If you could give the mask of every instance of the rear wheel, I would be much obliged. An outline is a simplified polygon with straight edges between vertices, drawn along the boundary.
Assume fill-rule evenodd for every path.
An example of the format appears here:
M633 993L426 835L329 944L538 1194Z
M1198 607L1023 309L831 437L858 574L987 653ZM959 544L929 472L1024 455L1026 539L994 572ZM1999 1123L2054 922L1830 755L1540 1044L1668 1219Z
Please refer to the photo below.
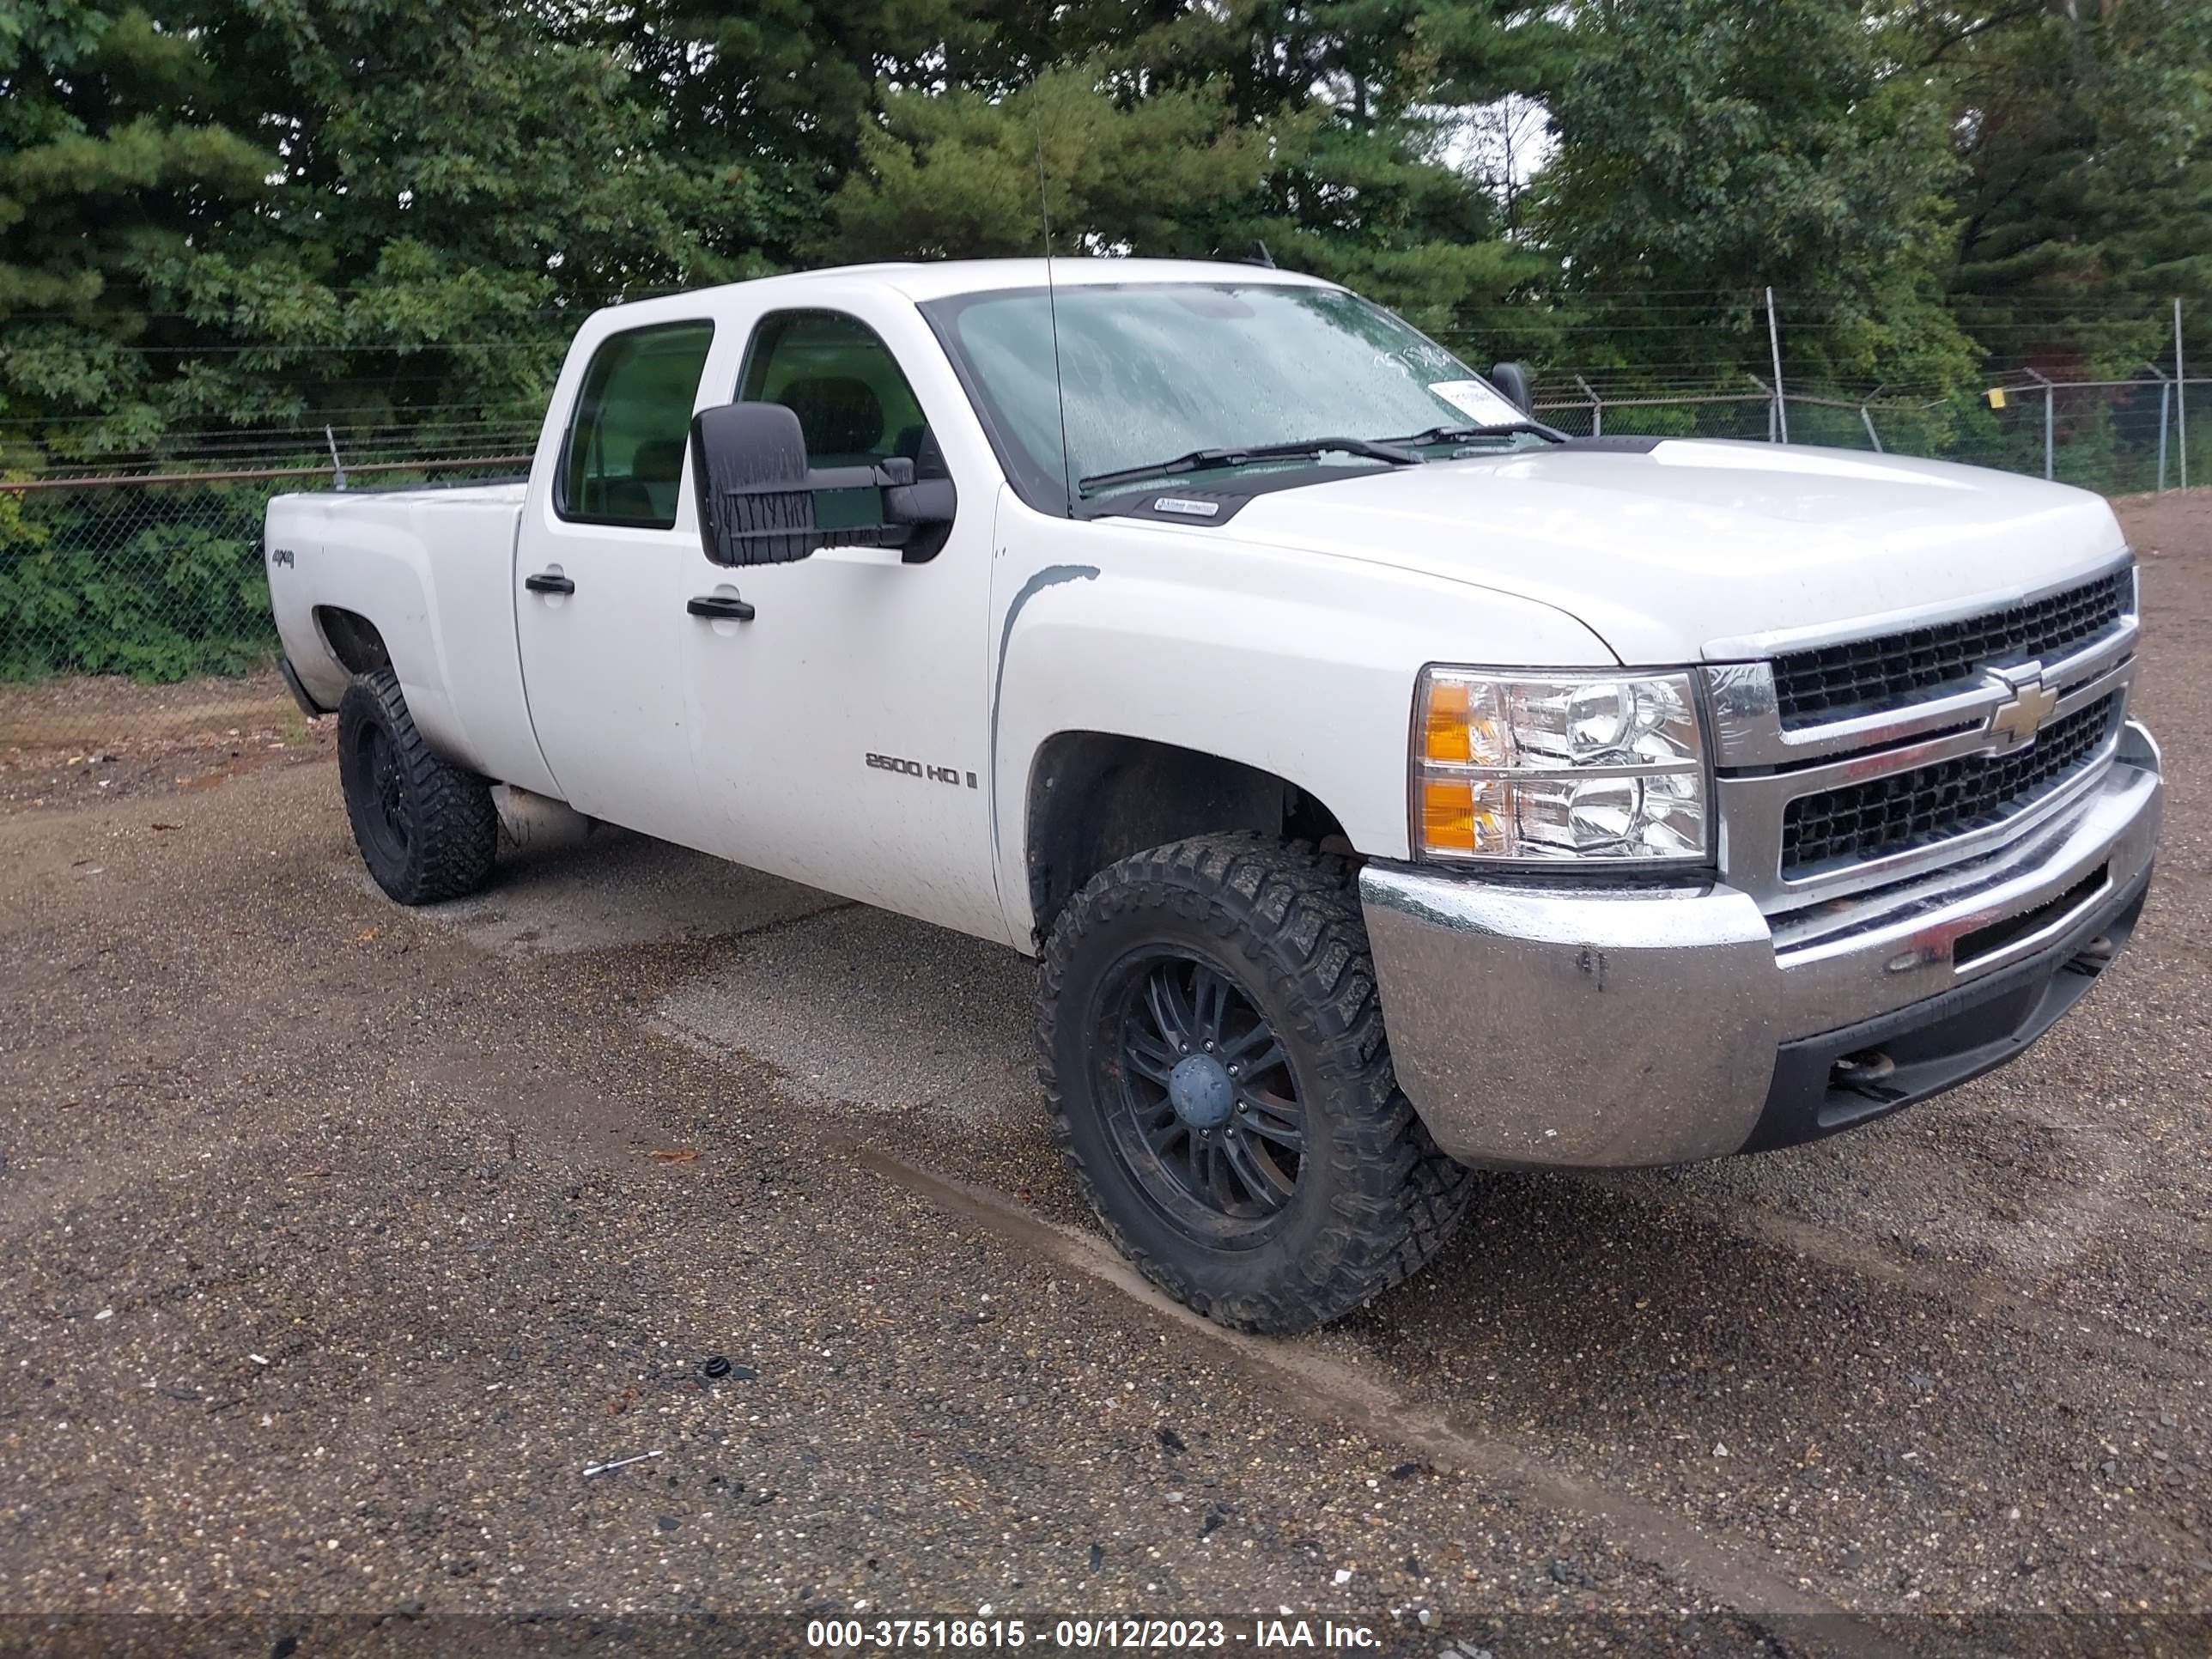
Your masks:
M349 684L339 708L338 743L341 783L356 843L373 877L389 896L404 904L422 904L458 897L479 889L489 873L497 846L497 818L486 781L434 755L414 725L394 675L389 669L356 677Z
M1041 966L1041 1041L1057 1133L1103 1226L1147 1277L1204 1314L1236 1328L1279 1333L1309 1328L1340 1316L1421 1267L1449 1236L1467 1203L1472 1176L1438 1152L1395 1082L1349 861L1257 837L1224 835L1176 843L1116 864L1094 878L1057 919Z

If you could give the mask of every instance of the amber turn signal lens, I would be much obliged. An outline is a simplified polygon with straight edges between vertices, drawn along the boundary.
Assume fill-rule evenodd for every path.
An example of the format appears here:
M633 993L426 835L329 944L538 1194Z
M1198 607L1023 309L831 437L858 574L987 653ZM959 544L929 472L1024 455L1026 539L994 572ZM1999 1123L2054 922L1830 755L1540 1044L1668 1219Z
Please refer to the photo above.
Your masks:
M1467 763L1471 757L1468 721L1470 708L1468 686L1449 681L1430 684L1425 718L1425 756L1429 761Z
M1422 817L1424 842L1426 848L1473 852L1478 849L1478 828L1473 785L1469 781L1431 779L1422 782Z

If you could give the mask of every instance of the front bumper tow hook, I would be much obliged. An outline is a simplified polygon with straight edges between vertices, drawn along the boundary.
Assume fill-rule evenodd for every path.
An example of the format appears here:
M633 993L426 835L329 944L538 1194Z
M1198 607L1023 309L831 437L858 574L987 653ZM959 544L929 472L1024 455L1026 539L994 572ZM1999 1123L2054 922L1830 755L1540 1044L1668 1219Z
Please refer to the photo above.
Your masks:
M2076 974L2094 976L2117 956L2117 947L2109 934L2100 934L2086 942L2066 963L2067 969Z
M1885 1085L1882 1081L1896 1071L1894 1060L1881 1049L1866 1049L1850 1054L1835 1061L1831 1069L1831 1087L1851 1091L1876 1101L1884 1101L1900 1097L1902 1091Z

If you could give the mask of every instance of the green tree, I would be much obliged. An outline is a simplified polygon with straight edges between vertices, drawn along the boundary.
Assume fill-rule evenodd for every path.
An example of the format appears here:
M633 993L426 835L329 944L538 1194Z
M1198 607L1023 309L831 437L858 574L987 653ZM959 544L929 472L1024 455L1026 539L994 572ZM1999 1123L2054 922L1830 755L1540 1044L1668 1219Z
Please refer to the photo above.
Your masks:
M576 319L606 297L742 273L750 205L738 182L669 155L652 90L607 44L557 34L546 9L494 0L365 0L343 7L280 0L242 7L210 0L31 0L0 15L0 465L209 455L266 461L308 459L330 423L353 457L375 431L403 434L408 454L516 447L532 427ZM128 501L58 491L24 500L20 520L0 520L0 673L115 670L161 678L240 665L266 647L269 621L258 560L258 489L133 491Z
M1233 125L1214 88L1168 90L1141 100L1117 102L1094 68L1051 70L1017 93L998 98L971 91L894 93L887 99L881 125L861 129L860 167L848 177L836 201L839 252L849 258L1035 255L1042 251L1048 210L1058 252L1205 256L1223 203L1251 195L1268 163L1267 142L1257 129Z
M165 433L334 422L444 422L487 411L532 416L574 319L605 295L738 273L743 260L703 247L692 228L709 219L725 224L724 246L744 239L746 203L732 181L679 165L661 153L661 118L635 75L603 45L555 38L535 9L484 0L456 7L407 0L337 8L291 0L241 8L208 0L97 1L17 12L14 33L0 31L6 86L0 149L0 418L51 454L76 457L159 448Z
M2166 300L2185 298L2200 350L2212 343L2212 9L2198 0L2129 0L2129 3L2015 3L1936 11L1917 20L1921 64L1950 88L1963 177L1958 193L1961 247L1951 285L1958 310L2000 367L2027 363L2054 375L2131 373L2146 356L2167 352Z
M147 329L149 303L134 275L152 262L177 259L215 236L256 196L271 164L269 154L198 106L209 65L188 38L159 30L142 10L30 0L0 26L0 415L114 411L122 425L143 427L144 356L131 351Z
M1262 242L1275 260L1364 290L1434 331L1494 337L1528 333L1532 318L1511 304L1552 267L1541 254L1509 240L1492 201L1450 158L1451 143L1466 107L1540 86L1554 71L1564 37L1545 6L1525 0L1222 0L1220 4L1097 7L1098 49L1139 88L1220 87L1231 119L1267 132L1273 157L1255 191L1212 215L1206 228L1213 245L1234 257Z
M1790 358L1808 375L1947 389L1969 373L1974 353L1943 307L1943 285L1955 240L1946 191L1954 175L1942 100L1925 81L1896 74L1897 40L1854 0L1585 0L1573 9L1574 59L1552 97L1559 154L1538 183L1537 225L1568 270L1565 289L1597 350L1658 375L1713 374L1764 368L1766 340L1756 297L1771 283L1791 305Z
M712 0L644 0L634 6L579 6L574 38L602 42L618 52L662 118L669 155L738 191L745 210L738 222L699 221L694 234L717 257L743 266L789 269L830 257L847 241L832 204L896 100L942 94L1001 98L1067 58L1077 26L1060 27L1048 0L765 0L716 5Z

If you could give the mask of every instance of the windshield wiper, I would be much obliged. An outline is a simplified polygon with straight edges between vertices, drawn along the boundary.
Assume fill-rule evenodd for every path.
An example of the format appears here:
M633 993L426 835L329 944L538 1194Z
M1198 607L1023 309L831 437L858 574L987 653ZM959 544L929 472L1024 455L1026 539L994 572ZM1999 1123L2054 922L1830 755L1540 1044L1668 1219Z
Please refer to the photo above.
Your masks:
M1539 435L1552 442L1565 442L1569 434L1540 422L1529 420L1492 424L1433 427L1418 434L1377 441L1384 444L1413 447L1510 436L1524 433Z
M1329 437L1291 442L1233 447L1197 449L1166 460L1131 468L1085 476L1078 480L1079 491L1087 495L1097 489L1146 482L1193 471L1242 465L1250 462L1312 457L1330 453L1343 453L1398 465L1420 465L1421 458L1391 442L1344 437Z

